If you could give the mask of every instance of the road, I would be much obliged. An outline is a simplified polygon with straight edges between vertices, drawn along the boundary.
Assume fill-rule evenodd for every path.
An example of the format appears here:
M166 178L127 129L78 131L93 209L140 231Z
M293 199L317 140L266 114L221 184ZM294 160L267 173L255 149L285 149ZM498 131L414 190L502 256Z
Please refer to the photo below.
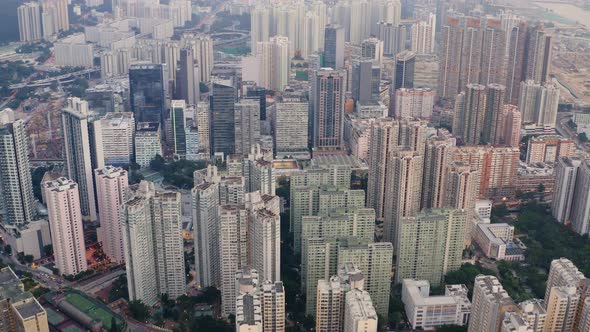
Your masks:
M589 150L586 144L579 141L577 137L577 133L569 127L567 123L573 118L573 112L559 112L556 123L556 130L560 135L564 137L573 139L578 149L588 152Z

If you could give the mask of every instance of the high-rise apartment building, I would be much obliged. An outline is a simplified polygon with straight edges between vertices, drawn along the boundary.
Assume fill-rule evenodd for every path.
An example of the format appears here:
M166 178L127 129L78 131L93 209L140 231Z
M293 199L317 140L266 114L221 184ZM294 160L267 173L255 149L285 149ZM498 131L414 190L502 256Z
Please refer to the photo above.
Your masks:
M148 305L153 305L158 301L161 294L167 294L172 300L186 293L185 268L182 232L182 202L180 193L167 191L157 191L153 183L142 181L133 197L125 203L124 208L123 230L127 276L130 300L139 300Z
M274 36L268 41L257 43L256 54L260 70L258 82L261 86L267 89L277 91L282 91L289 83L291 64L291 58L293 53L293 47L292 42L287 37L279 36Z
M311 107L314 115L313 124L313 144L314 151L327 153L341 150L343 146L344 113L345 75L343 72L334 70L329 68L322 68L314 73L311 79Z
M192 214L195 243L195 263L196 275L195 280L198 287L206 287L219 284L220 259L218 250L219 238L219 234L218 215L217 211L219 203L219 191L218 184L206 181L195 185L191 192Z
M39 40L43 37L42 32L41 5L37 2L28 2L21 5L17 8L18 26L20 41L23 42L30 42Z
M246 194L247 206L249 214L249 227L248 231L249 235L249 256L250 266L258 271L260 276L263 280L276 281L280 281L280 220L278 208L274 211L266 207L259 193L254 193ZM277 196L272 196L275 200L279 201ZM248 204L253 204L253 206L248 206ZM269 198L266 195L264 199Z
M398 237L396 241L396 282L400 283L404 279L422 279L427 280L433 285L440 285L443 281L444 275L460 268L462 260L462 253L464 248L465 226L467 219L467 214L464 210L452 209L433 209L422 212L414 217L403 217L400 221Z
M251 17L251 49L254 50L256 49L258 42L264 42L268 40L270 35L270 12L268 7L264 6L256 6L250 11Z
M234 120L235 126L235 154L242 155L248 155L253 147L260 142L260 105L258 100L250 99L243 99L235 104L234 114L235 118Z
M576 175L575 186L573 196L574 198L572 202L570 217L571 225L574 231L581 235L588 234L590 231L590 160L585 160L579 167Z
M55 264L61 275L74 275L87 270L87 263L82 220L80 197L78 190L78 185L73 181L62 177L55 180L43 183L44 196L48 210L49 221L54 252Z
M383 41L383 53L386 55L393 56L397 54L406 49L405 43L406 39L406 25L395 25L391 23L379 22L377 25L378 31L377 35L379 39Z
M481 143L484 126L485 115L487 107L486 87L478 84L468 84L465 91L460 93L455 100L455 107L453 123L453 132L456 136L461 138L466 145L477 145Z
M236 327L237 331L269 331L284 332L286 319L285 312L285 291L282 282L272 282L268 280L259 279L259 273L254 269L245 268L236 271L235 278L235 285L237 296L234 302L236 314Z
M496 277L490 276L480 275L475 278L472 303L472 309L468 329L469 332L489 331L499 331L506 312L513 311L517 308L512 299L504 289Z
M553 216L558 222L566 225L570 223L571 209L574 198L574 194L578 170L583 161L578 158L560 157L557 161L554 172L555 176L555 186L553 198L551 205L551 209Z
M439 72L440 72L438 85L439 89L438 93L443 98L454 99L461 89L460 82L460 75L462 48L464 34L464 30L461 26L458 18L449 18L447 22L442 22L437 17L437 23L440 22L442 31L441 32L440 67Z
M482 141L488 144L498 145L501 144L503 136L504 112L505 86L500 84L492 83L487 86L486 108L484 118L482 137L481 136Z
M518 147L520 143L520 135L522 119L521 118L521 113L517 106L509 104L504 105L502 131L501 144L512 147Z
M103 168L95 170L95 174L97 193L98 208L100 227L97 231L98 241L102 243L102 249L112 262L121 263L125 262L124 240L122 231L123 225L123 206L127 199L128 185L128 174L124 169L111 166L107 166Z
M574 140L555 135L545 135L541 136L533 137L528 141L526 163L532 164L533 163L554 163L561 157L573 157L576 153L576 145Z
M131 109L134 114L136 123L145 122L155 122L163 126L164 121L165 101L165 87L162 64L135 64L130 66L129 71L130 101L131 105Z
M526 79L526 49L528 29L528 24L525 22L521 22L509 31L509 39L507 43L508 48L506 84L506 101L512 104L517 105L520 94L520 83Z
M210 136L211 154L218 152L222 152L227 155L235 153L235 114L236 90L233 86L221 82L212 84L212 91L210 99Z
M412 37L411 50L417 54L430 54L434 53L435 47L435 36L436 18L436 14L430 13L427 18L427 20L422 20L412 25Z
M543 85L532 80L522 81L520 87L519 109L522 115L522 124L533 124L539 127L545 127L554 128L556 123L560 91L556 84L552 83L547 83Z
M542 26L538 26L532 29L529 29L527 37L526 62L526 80L532 80L538 83L543 84L549 80L549 76L551 63L552 45L552 37L546 32Z
M506 42L506 32L501 27L501 21L496 19L488 19L486 22L486 26L482 42L482 52L480 70L480 74L478 82L483 85L498 84L505 84L506 80L506 62L505 58Z
M90 141L95 138L89 131L89 123L92 115L89 110L87 102L78 98L68 98L67 105L62 111L61 116L62 131L64 140L64 154L66 158L66 170L69 179L76 183L79 191L80 199L80 205L82 216L90 221L95 221L97 218L94 184L92 171L95 166L102 167L102 159L99 152L90 150L98 148ZM96 160L92 160L93 155Z
M574 327L576 320L577 311L580 299L580 295L575 286L557 286L551 288L548 296L545 300L547 313L543 331L574 331Z
M354 289L345 294L344 325L344 332L376 332L377 330L378 317L368 292L362 290Z
M395 96L394 100L395 104L394 111L394 117L398 119L405 118L431 119L436 93L434 90L421 88L411 88L413 89L400 88L395 91Z
M184 47L188 47L192 49L193 56L197 66L198 66L198 74L195 78L196 86L198 82L206 83L210 82L214 59L213 56L213 41L209 36L201 35L196 36L191 34L184 34L181 39L181 43L184 43Z
M133 161L134 151L135 123L133 113L129 112L108 112L102 119L98 120L93 123L96 135L100 135L99 139L102 144L102 152L104 165L122 165L131 163Z
M309 159L308 140L308 127L309 105L307 102L280 102L275 105L275 128L274 133L275 153L278 159L286 157Z
M36 215L32 181L29 163L29 150L28 148L29 140L24 121L20 120L15 120L13 111L8 108L0 112L0 156L0 199L4 208L3 223L6 225L22 225L33 220Z
M149 167L151 161L158 155L162 156L161 135L161 129L159 122L142 122L136 124L135 141L135 162L143 168Z
M552 260L549 273L546 284L545 299L549 299L551 291L554 287L572 287L577 288L582 286L582 281L586 280L584 275L569 259L563 258ZM545 301L546 306L549 301Z
M200 102L196 105L195 114L195 120L197 127L198 132L199 150L200 154L204 156L209 156L211 150L210 143L210 122L209 103L205 102Z

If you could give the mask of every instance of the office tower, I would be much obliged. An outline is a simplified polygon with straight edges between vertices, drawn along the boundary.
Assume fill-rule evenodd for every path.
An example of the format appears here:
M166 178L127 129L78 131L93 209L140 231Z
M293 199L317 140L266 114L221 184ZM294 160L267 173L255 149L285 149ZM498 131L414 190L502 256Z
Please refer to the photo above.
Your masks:
M260 115L261 121L267 120L266 119L266 101L267 91L264 87L253 85L255 86L250 86L246 88L246 97L244 98L259 100L260 106Z
M24 291L24 284L9 266L0 269L0 280L2 280L2 293L0 296L0 330L10 332L16 331L39 332L49 332L48 315L46 311L31 293Z
M182 36L181 43L186 47L192 49L192 53L198 67L198 75L194 77L198 89L198 82L208 83L211 79L211 73L213 69L214 60L213 51L213 41L209 36L201 35L196 36L192 34L185 34Z
M387 176L389 180L388 186L386 189L385 197L384 228L383 240L389 242L396 243L397 239L398 230L402 218L412 216L418 212L420 208L424 155L414 151L403 148L392 154Z
M467 212L457 209L434 209L421 212L414 217L403 217L400 221L398 237L396 241L396 282L400 283L404 279L426 279L433 285L440 285L443 281L444 276L449 272L459 269L461 265L464 242L465 223L467 222Z
M344 66L344 42L345 44L344 27L337 25L327 25L325 29L324 44L324 67L331 68L335 70L338 70Z
M516 306L512 299L504 289L496 277L491 276L480 275L476 277L473 292L472 309L468 329L469 332L490 331L499 331L506 312L511 311L516 311Z
M518 147L520 143L520 133L522 120L521 119L521 112L519 111L517 106L506 104L504 106L502 132L501 143L508 146L513 147Z
M549 77L551 63L552 43L552 38L541 26L529 29L527 37L526 62L526 80L532 80L537 83L544 84L548 81Z
M235 154L246 155L250 152L253 146L259 143L260 139L260 106L258 100L247 99L243 99L236 103L235 104L234 114L235 118L234 120L235 126Z
M36 2L29 2L21 5L17 8L18 23L19 35L21 42L29 42L38 40L42 38L42 26L40 4Z
M461 89L460 80L460 74L463 40L465 30L461 27L459 19L455 18L449 18L448 22L443 22L437 18L437 22L441 23L442 36L441 40L439 74L438 93L443 98L454 99ZM437 11L437 16L442 14Z
M579 167L576 177L576 182L573 196L574 198L572 202L570 219L573 230L579 234L583 235L590 232L590 161L585 160Z
M424 158L424 172L423 176L421 206L423 208L443 208L445 202L445 198L448 193L446 186L446 178L448 174L448 166L452 159L452 154L457 141L453 138L434 137L426 141L426 146Z
M170 118L170 124L172 132L171 135L172 150L174 154L180 158L186 158L186 120L185 116L186 108L186 102L183 100L172 100L171 103L169 116Z
M416 54L408 50L404 50L396 55L396 59L394 72L392 76L393 81L391 86L396 90L402 88L414 88L414 76L415 58Z
M162 156L161 138L159 122L140 122L142 123L137 123L135 135L135 161L141 168L145 168L149 167L151 161L158 155Z
M373 60L375 64L381 65L384 51L383 50L383 41L373 37L370 38L366 39L361 43L361 58L367 58Z
M378 38L383 41L383 53L386 55L393 56L406 49L405 45L406 37L406 29L405 25L394 25L390 23L382 22L377 23L378 29Z
M549 296L546 300L546 305L547 313L544 327L544 331L572 331L575 323L578 305L580 300L580 296L575 286L557 286L550 289Z
M29 138L26 130L24 121L20 120L15 120L13 111L8 108L0 112L0 160L0 199L2 202L0 206L4 206L3 225L23 225L35 219L36 213L35 201L33 193L33 188L29 163L29 153L28 148Z
M505 31L501 29L501 21L494 19L489 19L483 35L481 55L481 64L479 67L480 72L479 79L479 83L483 85L498 84L505 84L506 80L505 52L506 46L506 35Z
M378 314L387 319L389 303L390 283L390 278L393 250L391 243L368 243L350 238L331 239L319 238L314 238L309 240L309 250L308 255L302 257L302 261L307 260L308 267L305 288L307 296L306 314L311 315L316 314L317 284L320 279L326 280L330 276L336 275L339 268L348 263L356 265L365 277L364 289L369 293Z
M409 89L403 88L395 90L395 96L394 100L395 104L394 111L394 117L398 119L405 118L411 118L430 119L434 105L434 99L436 95L435 91L430 89L414 88Z
M162 65L158 64L135 64L130 66L129 71L130 101L131 105L131 109L134 114L136 122L156 122L162 125L164 121L163 119L164 115L165 102L164 89L164 81Z
M345 297L344 324L344 332L377 332L378 317L368 292L356 289L355 289L348 292Z
M583 161L577 158L561 157L557 161L554 172L555 176L555 183L554 196L551 205L551 210L554 217L557 221L563 224L568 224L571 222L570 218L574 192L578 170Z
M256 49L258 42L264 42L268 40L270 36L269 32L270 22L271 24L270 17L269 8L262 6L257 6L251 9L251 49L254 50Z
M43 185L44 196L47 207L56 267L61 275L74 275L87 270L86 250L84 240L84 233L82 224L81 211L80 196L78 192L78 185L73 181L62 177L52 181L44 182Z
M334 70L329 68L322 68L314 73L311 79L311 105L314 118L313 125L313 147L316 152L324 151L328 152L342 149L343 145L344 110L345 80L345 75L343 72Z
M93 126L95 134L101 137L95 141L102 143L103 165L122 165L132 163L134 152L135 123L132 112L117 112L115 113L108 113L101 119L93 122Z
M218 152L222 152L227 155L235 153L235 108L236 90L233 86L221 83L213 83L212 92L210 99L210 122L211 134L210 138L211 154Z
M196 106L195 115L199 138L199 152L205 156L209 156L211 151L210 142L210 121L209 102L199 102Z
M97 190L97 196L100 227L97 231L98 241L102 243L103 250L110 260L117 263L123 263L125 259L124 247L122 230L123 220L123 213L122 207L127 198L128 178L127 172L123 169L110 166L104 168L95 170L95 175Z
M362 58L353 62L352 75L352 97L355 102L366 103L379 101L380 97L380 89L381 71L379 65L369 58Z
M157 191L153 183L142 181L133 196L125 203L123 213L123 232L125 248L125 259L130 300L140 300L148 306L154 305L158 301L161 294L167 294L171 300L185 294L185 272L182 230L181 196L179 192Z
M508 45L507 69L506 92L506 101L514 105L518 103L518 99L520 95L520 83L526 79L526 49L528 30L528 25L526 22L522 22L508 31L510 33Z
M62 110L61 117L62 129L64 141L64 153L66 157L66 167L68 178L77 184L77 188L80 196L80 205L82 216L91 221L95 221L97 217L96 212L96 205L94 185L92 172L93 168L91 157L91 136L89 132L89 120L91 116L87 102L78 98L68 98L68 105ZM102 168L102 160L101 156L96 156L98 160L98 166Z
M195 55L191 48L184 48L180 50L180 55L176 78L176 85L175 89L176 95L176 99L183 100L189 105L195 105L200 99L200 80L199 67L196 63Z
M308 140L308 127L309 105L307 102L280 102L275 104L275 122L274 131L275 153L278 160L287 157L309 159Z
M248 224L248 219L247 212L242 205L237 205L223 205L219 206L218 214L219 222L219 241L220 273L220 284L222 304L222 313L225 317L230 314L235 314L235 305L234 301L236 297L235 281L234 280L236 271L246 266L248 262L248 238L247 234Z
M255 211L250 211L251 215L250 229L249 230L250 241L249 254L252 268L256 269L260 274L261 278L265 280L276 281L280 281L280 219L279 214L265 208L262 208Z
M484 118L483 128L481 139L487 144L499 145L502 141L503 133L505 88L506 86L494 83L487 86L486 107Z
M482 85L474 84L468 84L465 92L461 93L456 97L453 124L453 132L456 136L461 138L466 145L476 145L480 144L482 137L481 137L484 127L484 121L487 104L486 87Z
M417 54L430 54L434 53L435 45L435 37L436 19L436 15L431 12L428 16L428 20L419 21L412 26L411 36L412 36L411 50Z
M260 72L258 81L260 86L270 90L281 91L289 84L290 66L293 49L292 42L286 37L280 36L276 36L267 41L258 43L256 49L256 55Z
M522 115L523 124L533 124L539 127L545 127L554 128L556 122L560 91L556 84L552 83L548 83L544 85L537 83L532 80L522 81L520 87L519 108Z

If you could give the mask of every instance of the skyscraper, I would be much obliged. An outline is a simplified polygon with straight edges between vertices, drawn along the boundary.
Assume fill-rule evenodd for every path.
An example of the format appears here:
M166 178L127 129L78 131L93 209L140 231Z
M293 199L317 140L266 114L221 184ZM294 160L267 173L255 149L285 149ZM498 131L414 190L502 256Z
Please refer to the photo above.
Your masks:
M184 34L181 40L184 44L185 47L190 47L192 51L195 60L198 67L198 75L194 77L196 82L201 82L206 83L210 82L214 59L213 58L213 41L209 36L203 35L195 36L191 34Z
M256 49L258 42L264 42L268 40L270 36L269 29L271 23L270 18L269 8L262 6L257 6L251 9L251 49L254 50Z
M209 102L199 102L196 106L195 115L195 119L198 131L199 151L203 156L209 156L211 151L210 142L210 119Z
M447 22L443 22L437 18L437 23L441 22L442 33L440 55L439 84L438 82L439 95L443 98L454 99L460 90L460 72L463 43L464 30L461 26L458 18L449 18ZM437 11L437 16L442 14ZM444 3L444 1L439 1L439 3Z
M453 125L453 133L458 137L462 138L463 142L468 145L476 145L480 144L484 127L485 114L487 105L486 100L486 86L475 84L468 84L465 92L463 92L456 97Z
M428 20L423 20L416 23L412 27L412 44L411 50L417 54L429 54L434 53L435 45L435 37L436 19L436 15L431 12L428 16Z
M481 27L480 19L468 17L464 22L465 26L463 36L463 41L461 51L461 60L459 69L460 73L459 80L459 92L463 90L467 84L478 84L480 81L480 75L482 72L481 63L482 65L482 56L484 37L484 31Z
M336 276L332 276L329 280L319 280L317 284L316 307L315 313L316 321L316 328L318 332L339 331L344 323L342 308L344 304L344 296L347 291L340 278Z
M492 83L487 86L486 109L484 117L483 130L481 139L488 144L499 145L502 141L503 135L504 113L505 87L504 85Z
M185 294L185 272L182 230L181 196L179 192L156 191L153 183L142 181L133 197L125 203L123 228L127 277L130 299L143 301L146 305L152 305L157 302L161 294L166 294L173 299Z
M236 96L236 90L233 86L221 82L217 83L213 83L212 92L210 99L210 106L211 150L211 154L218 152L222 152L227 155L235 153L235 113L234 115Z
M324 48L324 67L331 68L335 70L338 70L344 66L344 44L345 40L344 31L343 27L338 25L329 25L325 27Z
M172 146L172 150L174 154L180 158L185 158L187 149L186 144L186 121L185 117L186 107L186 102L183 100L172 100L171 103L169 116L170 118L172 133L171 138Z
M42 32L41 7L38 2L28 2L21 5L17 8L18 26L20 41L23 42L29 42L39 40L42 38Z
M552 41L552 37L546 32L542 26L538 26L532 29L529 29L527 37L526 62L526 80L532 80L537 83L543 84L548 81L551 63Z
M165 97L164 94L165 89L162 65L158 64L136 64L130 66L129 71L130 101L131 105L131 109L135 117L136 123L145 122L156 122L163 126L164 120Z
M560 157L557 161L554 172L555 174L555 184L554 195L551 206L551 210L554 217L557 221L563 224L569 224L570 222L571 209L578 170L583 161L577 158Z
M343 145L344 112L345 76L343 72L338 71L328 68L323 68L314 73L311 79L311 92L312 112L314 117L313 126L313 145L314 151L321 152L337 151L342 149Z
M415 57L415 53L406 50L397 54L396 57L395 70L392 76L393 81L392 86L396 90L402 88L414 88L414 77Z
M293 51L293 47L292 42L286 37L280 36L270 37L268 42L258 42L256 50L256 55L258 59L259 67L259 79L258 81L261 86L270 90L281 91L289 84L291 58Z
M507 75L506 86L507 90L506 95L506 101L515 105L518 103L518 99L520 95L520 84L526 77L526 49L528 29L528 25L526 22L522 22L510 30L510 39L508 42L508 50Z
M3 219L3 224L14 225L22 225L33 220L36 214L31 175L29 167L28 135L26 131L24 121L20 120L15 120L13 111L8 108L0 112L0 156L0 194L1 206L5 208Z
M575 187L573 195L574 198L572 202L570 220L574 231L582 235L590 233L590 161L586 160L579 166L576 176Z
M426 142L426 146L424 160L424 172L423 176L421 206L423 208L442 208L445 204L445 198L448 193L446 186L446 179L448 172L448 166L452 159L452 153L456 144L456 140L452 138L433 137Z
M494 19L488 19L486 23L482 44L482 55L481 59L479 83L483 85L496 84L505 84L506 80L505 52L506 48L506 32L501 29L501 21Z
M370 59L379 66L382 62L383 54L383 41L373 37L366 39L361 43L361 57Z
M354 289L345 294L344 325L344 332L376 332L377 330L378 317L368 292L362 290Z
M56 267L61 275L74 275L87 270L86 250L81 215L80 196L78 192L78 185L73 181L62 177L56 180L43 183L43 188L48 209L48 213Z
M434 209L424 211L414 217L403 217L400 221L398 237L396 241L396 255L397 259L396 282L400 282L404 279L424 279L435 285L440 285L443 281L444 276L449 272L459 269L461 265L464 246L464 239L465 225L467 221L467 215L465 211L456 209Z
M548 83L542 85L531 80L521 82L520 88L519 109L522 115L522 120L523 124L533 124L539 127L545 127L554 128L556 123L560 91L556 84L552 83Z
M395 91L395 96L394 101L395 105L394 110L394 117L398 119L405 118L410 118L431 119L436 91L429 89L414 88L412 89L400 88Z
M218 184L205 181L198 184L191 190L192 216L195 241L195 262L196 276L195 280L198 287L207 287L219 284L220 259L218 249L219 240L218 217L217 209L219 204L219 193Z
M137 123L135 135L135 162L143 168L149 167L151 160L153 160L156 155L162 156L161 135L160 125L159 122L143 122L141 123Z
M275 152L278 159L286 157L292 157L309 159L308 140L308 127L309 105L307 102L280 102L275 104L275 117L274 134Z
M395 25L391 23L381 22L377 23L378 33L378 38L383 41L383 54L392 56L395 55L406 49L405 45L406 37L406 29L405 25Z
M518 107L510 104L504 105L503 117L502 134L501 143L508 146L514 147L518 147L520 143L521 119L521 113L518 109Z
M82 216L90 221L96 221L97 217L94 185L93 176L93 164L91 148L91 135L89 132L89 121L91 114L89 111L87 102L78 98L73 97L68 99L68 105L62 110L61 119L64 142L64 153L66 157L66 167L68 178L77 183L77 187L80 195L80 205ZM96 156L98 168L102 167L102 157Z
M246 195L247 207L249 211L249 248L250 266L258 271L260 276L264 280L268 280L274 282L280 280L280 231L281 229L280 224L279 209L273 210L263 202L259 193L255 192ZM278 202L278 196L265 196L264 199L272 197ZM247 206L250 204L254 206Z
M260 142L260 106L258 100L248 99L241 99L235 106L234 117L235 115L235 154L246 155L251 151L252 147Z
M380 95L380 87L381 73L380 66L374 62L374 60L367 58L362 58L353 63L352 76L352 97L356 102L365 103L379 101Z
M184 48L180 50L180 55L176 78L176 99L184 100L189 105L195 105L200 99L200 68L196 63L195 55L192 48Z
M478 275L475 280L473 295L471 314L468 329L469 332L489 331L499 331L506 312L511 311L516 311L516 306L512 299L504 289L496 277L492 276Z
M123 206L127 198L128 178L127 172L123 169L110 166L104 168L95 170L100 227L97 231L98 241L102 243L102 247L105 254L109 257L111 261L122 264L125 260L124 243L122 230L123 222Z

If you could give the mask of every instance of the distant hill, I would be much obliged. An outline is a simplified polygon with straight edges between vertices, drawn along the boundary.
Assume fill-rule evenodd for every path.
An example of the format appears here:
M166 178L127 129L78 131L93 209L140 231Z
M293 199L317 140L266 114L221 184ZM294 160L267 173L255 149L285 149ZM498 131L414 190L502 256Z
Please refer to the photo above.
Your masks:
M18 29L17 6L25 1L19 0L0 0L0 44L5 44L14 41L18 41L19 37Z

